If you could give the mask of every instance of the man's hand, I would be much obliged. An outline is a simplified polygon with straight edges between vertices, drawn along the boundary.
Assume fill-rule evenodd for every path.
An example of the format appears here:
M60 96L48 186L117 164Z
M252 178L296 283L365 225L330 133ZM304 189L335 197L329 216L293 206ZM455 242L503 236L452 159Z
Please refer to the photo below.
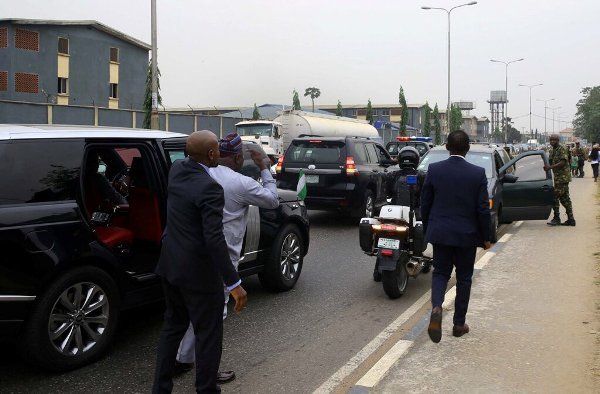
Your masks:
M543 166L544 171L548 171L552 168L550 166L546 165Z
M489 241L484 241L484 250L487 250L491 248L491 242Z
M256 150L251 150L250 153L251 153L251 157L254 162L259 168L261 171L267 169L267 165L266 163L268 159L268 158L263 157L262 153ZM270 160L269 163L270 165Z
M234 309L235 313L240 313L245 307L247 303L247 294L246 292L241 285L240 285L232 289L230 293L234 299L235 300L235 304Z

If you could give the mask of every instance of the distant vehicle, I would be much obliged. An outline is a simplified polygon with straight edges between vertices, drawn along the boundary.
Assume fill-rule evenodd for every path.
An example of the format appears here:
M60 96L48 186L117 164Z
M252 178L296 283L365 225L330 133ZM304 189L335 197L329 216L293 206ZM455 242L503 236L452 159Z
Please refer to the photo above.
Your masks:
M372 217L378 212L379 208L387 203L387 178L389 174L399 169L382 145L368 138L346 137L302 137L293 140L287 150L285 156L281 157L277 166L277 184L279 188L296 190L300 171L304 171L307 190L305 202L308 209L335 210L348 213L358 218L365 217Z
M236 124L236 131L244 140L259 141L262 147L273 162L277 161L279 156L283 154L292 140L301 136L338 137L367 137L375 140L380 139L377 129L364 120L301 111L292 110L284 112L272 121L261 120L240 122Z
M421 157L428 151L431 149L431 145L432 137L408 137L398 136L396 141L391 141L386 144L386 149L392 158L396 159L400 150L406 146L411 146L415 148Z

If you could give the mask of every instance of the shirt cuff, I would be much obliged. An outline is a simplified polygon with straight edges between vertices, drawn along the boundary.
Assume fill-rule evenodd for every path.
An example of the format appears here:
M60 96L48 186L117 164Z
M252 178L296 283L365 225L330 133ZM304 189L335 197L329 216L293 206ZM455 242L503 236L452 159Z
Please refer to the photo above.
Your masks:
M261 176L263 183L275 183L275 180L274 180L270 171L270 169L265 169L261 171Z
M241 285L241 279L239 280L234 284L230 286L226 286L227 291L231 292L233 289Z

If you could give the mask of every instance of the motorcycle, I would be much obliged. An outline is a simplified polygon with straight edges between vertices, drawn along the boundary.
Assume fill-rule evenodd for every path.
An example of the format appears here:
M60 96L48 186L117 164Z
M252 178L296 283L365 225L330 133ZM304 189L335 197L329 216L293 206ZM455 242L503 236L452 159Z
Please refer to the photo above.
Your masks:
M404 183L404 192L408 192L409 205L386 205L382 207L378 217L370 218L362 218L359 225L359 240L361 248L367 255L376 257L376 262L373 277L375 281L381 281L386 295L392 299L398 298L404 294L407 286L409 277L416 278L419 274L429 272L433 262L432 258L422 255L427 246L424 240L423 224L416 216L416 210L417 200L415 196L415 190L418 184L418 177L413 169L409 174L400 176L397 182Z

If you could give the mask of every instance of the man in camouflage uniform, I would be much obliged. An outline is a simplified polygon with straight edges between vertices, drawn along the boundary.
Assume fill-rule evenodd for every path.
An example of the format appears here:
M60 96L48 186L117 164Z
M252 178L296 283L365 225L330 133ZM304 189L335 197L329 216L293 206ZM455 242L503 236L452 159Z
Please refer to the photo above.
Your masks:
M576 156L578 160L578 164L577 168L579 176L577 177L582 178L584 177L584 166L585 162L588 158L588 155L587 148L582 146L581 145L579 141L575 142L575 147L573 151L574 156Z
M549 154L550 164L544 166L544 171L552 170L554 175L554 203L553 205L554 217L548 224L554 226L558 225L575 226L576 223L573 214L572 204L569 194L569 183L571 180L570 166L568 160L568 152L566 148L559 144L559 135L553 134L549 138L552 148ZM566 210L568 219L561 224L559 213L560 207L559 202L563 205Z

